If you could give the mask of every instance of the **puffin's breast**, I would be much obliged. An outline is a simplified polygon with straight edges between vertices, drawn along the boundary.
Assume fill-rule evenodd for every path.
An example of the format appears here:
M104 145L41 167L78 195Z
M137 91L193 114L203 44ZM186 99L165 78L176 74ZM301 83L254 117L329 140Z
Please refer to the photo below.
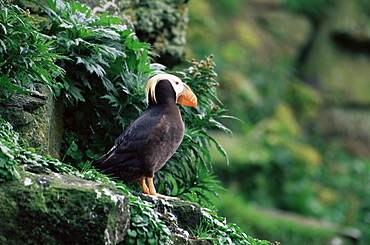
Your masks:
M147 138L142 150L144 154L140 156L139 154L140 161L145 165L144 168L150 169L153 173L163 167L168 160L174 153L179 146L183 138L184 134L184 125L180 115L172 115L164 114L158 124L150 130Z

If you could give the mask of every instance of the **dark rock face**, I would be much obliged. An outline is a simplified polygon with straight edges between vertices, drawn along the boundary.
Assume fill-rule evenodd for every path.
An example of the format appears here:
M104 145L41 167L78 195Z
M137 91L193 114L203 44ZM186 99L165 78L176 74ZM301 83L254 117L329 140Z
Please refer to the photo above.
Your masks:
M31 144L31 147L38 148L40 149L40 153L44 155L50 155L58 159L63 133L63 104L55 100L51 92L46 85L37 84L34 93L27 95L17 94L13 94L10 100L6 101L0 102L0 113L1 117L10 122L18 133Z

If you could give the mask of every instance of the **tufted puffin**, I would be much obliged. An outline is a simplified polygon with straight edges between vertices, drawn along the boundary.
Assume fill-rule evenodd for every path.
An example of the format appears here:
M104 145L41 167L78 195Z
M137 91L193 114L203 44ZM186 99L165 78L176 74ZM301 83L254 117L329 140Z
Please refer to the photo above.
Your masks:
M126 181L139 181L144 193L166 198L175 198L162 195L157 193L153 183L154 173L164 166L167 161L174 153L182 141L184 134L184 126L179 109L175 103L186 106L197 106L197 98L187 85L181 81L178 77L168 74L158 74L149 79L146 88L146 98L148 107L141 116L137 119L117 138L113 147L104 155L93 162L93 166L100 169L103 174L111 174L121 180Z

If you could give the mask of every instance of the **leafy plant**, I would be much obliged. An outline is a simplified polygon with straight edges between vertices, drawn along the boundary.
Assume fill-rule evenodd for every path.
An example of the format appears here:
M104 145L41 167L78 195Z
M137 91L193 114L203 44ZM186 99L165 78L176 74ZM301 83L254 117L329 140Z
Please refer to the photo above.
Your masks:
M157 213L153 209L154 205L142 200L139 198L134 196L130 196L130 210L131 218L130 227L127 231L128 236L125 237L126 244L135 244L164 245L169 245L174 243L170 238L171 237L171 233L169 229L163 221L159 220Z
M47 0L48 7L41 5L46 14L46 20L39 23L41 29L46 35L54 37L58 46L57 51L66 55L69 59L66 61L61 61L60 65L66 69L67 76L61 80L63 97L73 105L76 105L78 101L86 101L87 96L85 92L95 89L102 89L118 95L120 88L115 82L125 65L132 71L142 68L146 65L147 59L147 53L143 51L141 56L135 52L147 49L148 44L140 42L132 36L132 32L123 25L121 25L122 19L110 16L106 12L100 16L95 16L89 8L78 2L66 2L59 0Z
M100 16L93 15L90 9L78 2L65 2L58 0L48 0L48 6L41 6L46 14L39 25L45 35L52 36L58 45L57 52L61 53L68 57L68 60L60 60L60 66L66 70L66 76L57 80L54 92L62 98L67 106L65 116L68 145L65 146L65 160L78 165L87 160L91 160L97 157L97 153L101 153L108 149L122 130L126 126L141 113L145 105L143 95L146 81L153 70L163 66L150 64L150 57L149 44L140 42L127 27L121 24L121 19L104 14Z
M158 64L151 64L149 44L143 43L134 37L132 32L123 26L120 19L106 15L94 16L88 8L79 3L68 3L58 0L47 0L48 7L44 6L45 18L37 19L37 26L41 29L40 40L49 40L47 44L55 48L53 58L44 57L46 61L52 61L49 68L50 79L45 81L53 90L55 95L63 99L67 107L65 115L67 128L66 140L68 144L65 148L65 160L81 167L83 171L54 159L36 154L33 149L24 149L14 141L3 153L11 160L6 163L6 179L16 178L17 174L7 167L26 163L64 173L78 176L87 179L109 183L128 193L124 185L112 181L108 178L86 167L97 154L105 152L124 127L133 121L145 108L144 97L144 88L148 77L165 68ZM226 111L217 97L216 90L217 84L213 61L208 57L205 61L197 62L193 61L190 67L179 73L198 96L199 104L197 108L181 108L186 126L186 133L183 145L167 165L168 167L158 174L157 182L166 180L163 185L159 184L159 190L203 203L207 202L208 196L216 194L216 190L220 188L212 173L212 166L209 148L213 144L225 157L226 154L216 140L207 133L209 129L216 128L230 134L230 131L217 120L224 118L233 118L226 115ZM132 218L131 222L132 228L128 233L127 242L138 241L154 244L168 244L170 234L167 227L156 216L150 205L134 197L130 197ZM232 232L236 234L235 240L246 238L234 225L222 226L225 233L218 236L230 237ZM57 72L61 73L62 69L66 71L65 76L61 77ZM41 61L36 56L33 61ZM52 52L48 49L45 55ZM64 56L54 56L59 54Z
M217 216L215 212L206 208L202 208L202 219L201 228L197 228L201 230L202 234L207 236L207 238L211 240L216 244L225 244L246 245L270 245L271 243L267 241L258 240L248 236L235 224L227 223L225 218Z
M34 83L39 82L43 83L51 87L55 77L62 76L64 72L62 68L55 64L55 60L63 58L63 57L54 52L55 42L49 37L40 33L36 28L33 22L34 19L30 16L29 12L25 11L10 1L4 0L0 0L0 91L2 92L0 100L6 100L14 93L18 93L27 94L34 90Z
M0 117L0 183L8 180L12 180L19 179L19 174L17 170L17 161L16 161L12 150L14 146L13 145L18 143L19 135L13 131L12 132L12 127L10 123L6 122Z
M63 60L60 65L66 70L66 76L58 82L63 85L62 96L70 102L66 110L67 143L64 160L73 163L77 166L84 166L86 162L92 160L109 149L122 130L140 115L145 109L145 85L150 76L166 68L159 64L151 64L149 45L141 42L132 36L132 32L119 24L121 20L115 17L109 17L105 14L99 17L93 16L90 10L79 3L66 3L59 0L48 0L49 8L43 7L48 20L40 24L45 34L53 36L58 44L58 52L68 57L68 60ZM232 132L221 124L217 119L232 118L226 115L226 111L217 97L216 90L217 84L212 57L200 62L193 61L188 69L178 73L197 95L199 104L195 109L181 108L186 127L186 133L182 144L174 156L157 176L156 180L159 191L200 202L209 202L207 195L217 195L216 191L221 187L212 174L212 162L209 149L212 144L226 157L224 150L208 133L209 128L217 128L229 134Z

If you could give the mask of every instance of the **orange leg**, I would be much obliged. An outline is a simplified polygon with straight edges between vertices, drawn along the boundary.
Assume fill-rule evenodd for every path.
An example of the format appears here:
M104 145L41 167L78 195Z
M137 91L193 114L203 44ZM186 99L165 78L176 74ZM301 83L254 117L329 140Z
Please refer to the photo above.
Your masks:
M145 178L140 180L139 181L139 182L142 187L144 193L146 194L150 194L149 188L148 187L145 182Z
M153 179L152 177L147 177L149 178L146 178L148 183L148 187L145 183L145 179L143 179L139 181L142 187L144 193L167 199L176 199L178 200L180 198L168 196L162 195L156 192L156 190L154 186Z

